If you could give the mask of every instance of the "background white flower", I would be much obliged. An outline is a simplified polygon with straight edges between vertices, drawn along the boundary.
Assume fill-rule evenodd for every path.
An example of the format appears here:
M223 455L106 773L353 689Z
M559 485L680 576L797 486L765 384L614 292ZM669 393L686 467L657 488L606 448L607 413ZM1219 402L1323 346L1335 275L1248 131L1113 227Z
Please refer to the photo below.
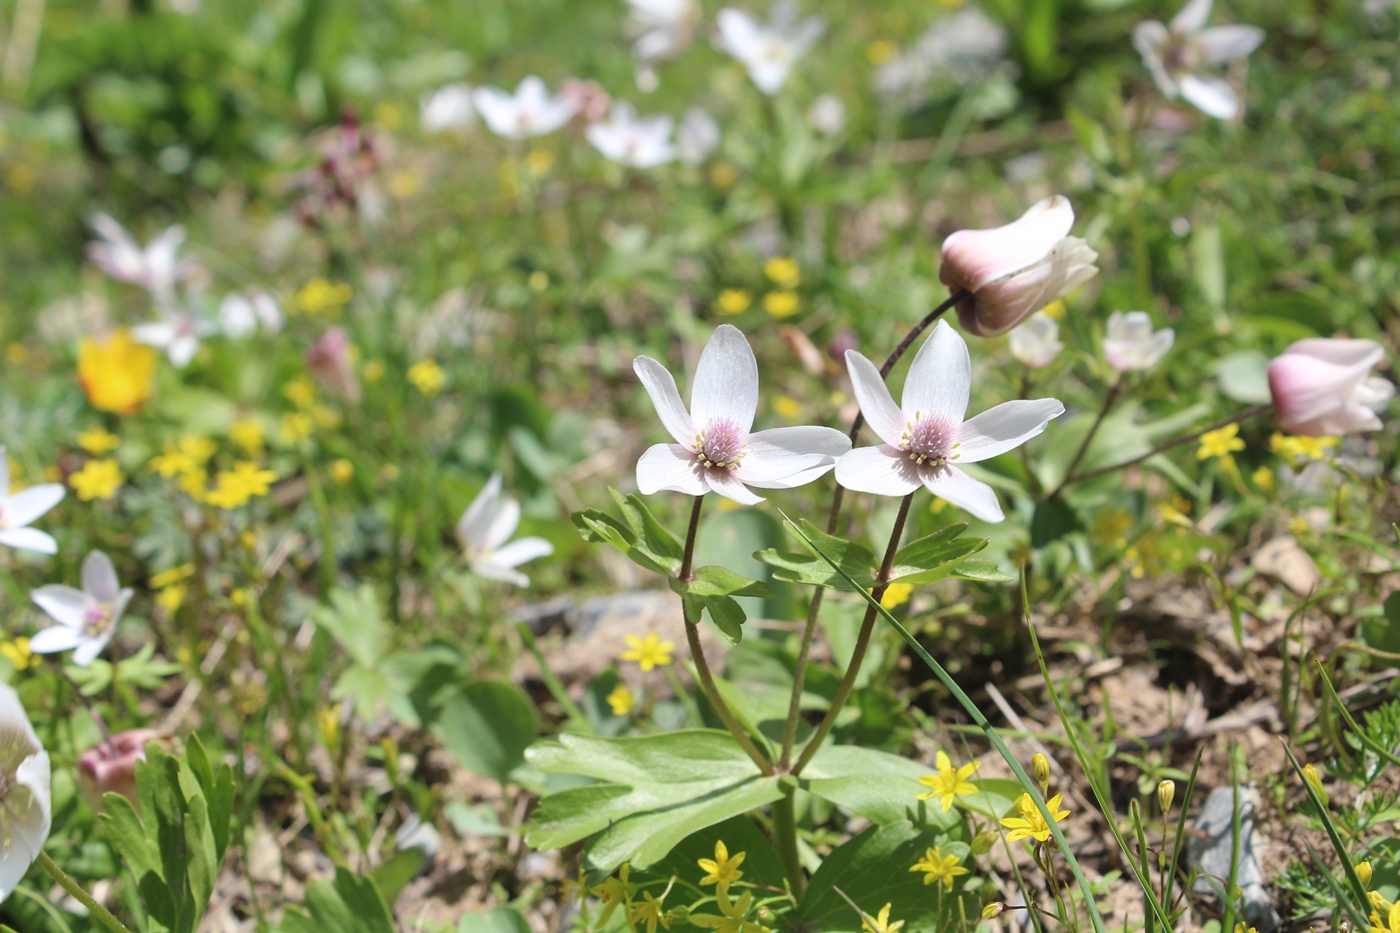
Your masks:
M1181 97L1210 116L1224 120L1234 119L1240 114L1241 104L1233 87L1224 78L1200 73L1205 67L1222 65L1246 57L1262 43L1266 32L1255 26L1235 25L1206 28L1214 0L1190 0L1167 25L1153 19L1139 23L1133 30L1133 43L1162 93L1170 99Z
M727 7L718 12L717 23L719 34L717 45L745 66L756 87L765 94L774 96L784 84L793 66L811 48L824 32L825 26L822 18L814 16L798 21L796 0L775 0L769 23L762 23L747 11Z
M44 654L73 650L73 663L80 667L86 667L99 655L114 635L118 623L133 593L130 588L121 588L112 562L103 552L94 550L85 558L81 572L82 589L61 585L47 585L31 592L31 599L58 624L42 630L30 638L30 650Z
M260 327L269 334L276 334L283 328L284 316L275 298L267 292L259 288L254 288L242 293L231 293L224 298L219 307L219 329L230 338L239 339L252 335Z
M837 461L836 480L849 490L888 496L904 496L923 486L936 495L986 521L998 522L1005 518L993 488L960 470L957 464L980 462L1013 449L1043 432L1049 421L1063 413L1065 407L1056 399L1017 400L1004 403L964 421L971 385L970 358L965 340L946 322L940 320L910 366L900 405L896 405L876 366L855 350L847 350L846 359L854 391L866 421L884 444L854 449Z
M131 328L131 334L136 341L165 351L171 363L178 368L184 368L195 356L202 340L218 333L220 328L217 322L195 311L165 307L158 309L162 319L137 325ZM191 303L195 304L199 301L195 297Z
M116 220L104 213L97 213L89 223L101 239L87 244L87 255L96 265L113 278L145 288L160 302L172 300L174 286L194 272L197 267L193 261L179 258L179 250L185 238L184 228L178 225L171 226L149 242L143 249Z
M424 97L420 103L420 125L426 131L432 133L455 132L460 133L471 129L476 123L476 112L472 102L472 88L466 83L459 82L447 85Z
M819 133L826 136L835 136L845 128L847 120L846 109L840 99L830 94L823 94L812 103L807 113L808 123Z
M1050 365L1063 349L1063 345L1058 338L1058 323L1045 312L1036 312L1009 333L1010 352L1015 359L1031 368L1040 368Z
M494 87L485 86L475 88L471 94L472 103L489 128L498 135L517 140L551 133L566 124L577 112L577 103L563 95L551 95L542 79L532 74L521 81L513 94Z
M551 543L541 537L528 537L510 541L520 522L521 510L518 501L502 495L502 482L500 474L493 474L476 498L464 512L456 527L457 537L464 550L472 572L484 577L524 587L529 585L529 578L515 568L526 562L552 554L554 549Z
M1108 319L1103 346L1106 357L1111 366L1121 372L1146 370L1159 362L1174 343L1174 329L1166 328L1154 332L1150 315L1143 311L1115 312Z
M721 134L720 127L706 111L698 107L692 107L687 110L677 131L677 147L680 160L686 165L694 167L703 163L719 143Z
M697 0L628 0L629 12L628 33L635 38L632 51L638 60L636 79L639 89L649 92L655 89L658 83L654 65L677 57L693 40L701 12Z
M590 143L607 158L622 165L642 169L654 167L674 161L677 157L677 149L671 138L675 122L668 116L639 117L630 103L619 101L611 106L607 119L588 125L585 134Z
M837 458L851 448L848 437L835 429L815 426L785 427L750 433L758 402L758 372L756 359L744 335L732 325L720 325L705 346L695 372L689 412L683 404L673 377L662 364L646 356L636 357L634 369L650 397L660 419L677 444L657 444L646 451L637 463L637 484L643 495L668 490L699 496L711 490L747 506L765 501L745 487L792 488L814 481L834 467Z
M10 490L10 475L6 449L0 445L0 545L48 554L57 554L57 541L47 533L27 526L47 512L63 499L65 492L63 485L55 483L43 484L27 488L11 495Z
M0 902L10 895L38 856L50 834L52 816L50 761L32 726L14 689L8 685L0 684Z

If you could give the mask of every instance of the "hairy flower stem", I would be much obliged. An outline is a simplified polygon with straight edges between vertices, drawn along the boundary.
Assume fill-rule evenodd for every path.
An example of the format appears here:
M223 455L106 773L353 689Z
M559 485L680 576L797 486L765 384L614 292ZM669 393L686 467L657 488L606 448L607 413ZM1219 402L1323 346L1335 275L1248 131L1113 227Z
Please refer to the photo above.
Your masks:
M831 731L853 689L872 635L877 614L876 605L868 604L857 638L849 665L828 711L791 770L792 775L798 775L816 754ZM887 588L892 564L900 543L914 494L910 493L903 498L871 596L878 602Z
M111 933L132 933L129 929L107 909L96 901L86 889L75 879L56 864L42 849L38 854L37 861L64 890L82 904L95 919Z
M1077 476L1068 476L1062 486L1090 479L1134 465L1163 452L1197 440L1206 434L1232 424L1239 423L1264 413L1272 409L1272 404L1260 404L1198 430L1158 445L1148 452L1129 460L1095 469Z
M825 589L820 587L815 590L811 600L795 669L794 683L784 730L784 738L779 763L780 770L785 769L790 762L800 716L800 702L805 683L805 672L815 634L817 620L823 600ZM880 371L882 378L887 376L917 338L951 308L970 294L964 289L959 289L931 311L911 329L887 358ZM837 484L828 516L826 532L835 535L844 499L844 488ZM849 432L850 440L854 444L864 422L863 414L858 413Z
M752 740L719 692L701 644L699 632L700 613L698 603L683 598L684 629L699 683L712 707L730 733L765 775L775 774L774 766ZM695 497L684 546L683 561L677 577L684 582L693 582L695 576L692 567L700 517L704 496Z
M1074 476L1074 472L1086 454L1093 440L1120 394L1125 383L1121 374L1111 387L1094 421L1066 470L1061 481L1050 494L1049 498L1053 498L1069 484Z

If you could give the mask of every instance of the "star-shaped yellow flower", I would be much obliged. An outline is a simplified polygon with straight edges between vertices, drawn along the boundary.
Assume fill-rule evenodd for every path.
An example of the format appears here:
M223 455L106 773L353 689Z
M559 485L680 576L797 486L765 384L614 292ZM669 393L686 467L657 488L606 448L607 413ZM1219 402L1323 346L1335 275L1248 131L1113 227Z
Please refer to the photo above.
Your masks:
M629 880L630 864L623 864L616 876L609 878L592 890L592 894L603 902L604 906L598 922L598 929L604 928L612 915L620 905L626 904L630 906L632 890Z
M740 852L731 858L726 845L722 840L715 843L715 859L699 859L697 865L708 874L700 880L702 885L717 884L725 888L742 877L743 873L739 868L746 856L746 852Z
M868 933L899 933L906 921L901 920L891 922L889 918L892 904L887 902L880 910L877 917L872 917L862 911L862 930Z
M1200 446L1197 452L1198 461L1213 458L1228 458L1233 452L1244 450L1246 445L1243 440L1238 437L1239 429L1239 424L1230 424L1216 430L1205 433L1200 439Z
M936 754L935 763L938 773L918 778L919 783L930 788L929 792L917 794L917 799L924 800L940 798L943 813L950 811L956 797L977 794L979 789L967 779L980 768L981 760L975 760L966 765L955 769L948 755L942 751Z
M671 652L675 647L673 642L660 640L655 633L648 633L645 638L629 635L624 637L630 649L621 654L621 660L636 662L643 672L649 672L654 668L667 666L672 663Z
M79 500L88 501L95 499L111 499L127 478L114 458L89 460L84 466L69 477L70 485L76 490Z
M643 892L643 901L634 901L631 905L631 921L633 925L644 924L648 933L655 933L658 923L666 930L670 929L670 918L662 909L662 903L649 892Z
M765 926L745 919L752 905L753 895L748 891L735 901L730 900L726 889L722 887L717 892L717 904L721 915L707 914L691 914L689 919L692 924L703 929L713 929L720 933L771 933ZM886 933L897 933L892 930Z
M955 855L943 856L939 847L927 848L923 858L910 868L911 872L925 872L924 885L939 881L942 886L950 886L957 876L970 873L968 869L960 865L961 859Z
M1000 824L1011 831L1007 837L1008 842L1013 842L1032 837L1039 842L1046 842L1052 834L1049 826L1033 800L1028 793L1023 793L1017 802L1022 817L1012 817L1000 819ZM1070 810L1060 810L1063 794L1057 794L1046 803L1046 808L1054 817L1057 824L1070 816Z

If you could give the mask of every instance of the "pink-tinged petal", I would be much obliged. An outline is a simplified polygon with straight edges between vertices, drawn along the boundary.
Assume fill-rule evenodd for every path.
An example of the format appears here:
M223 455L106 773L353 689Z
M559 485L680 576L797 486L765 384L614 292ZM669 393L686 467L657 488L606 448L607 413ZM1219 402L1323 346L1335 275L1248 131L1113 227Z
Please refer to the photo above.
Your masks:
M0 545L52 555L57 553L57 542L52 536L45 532L31 528L14 528L16 529L0 530Z
M1368 339L1340 338L1309 338L1295 342L1286 349L1285 354L1300 354L1322 360L1340 366L1356 366L1368 370L1381 362L1384 358L1384 350L1380 344Z
M50 483L27 488L10 497L4 502L3 515L0 515L0 524L9 529L28 525L49 511L64 498L65 490L61 484Z
M484 560L474 561L470 564L472 572L482 577L510 584L521 588L528 587L530 582L528 576L512 568L499 565L488 559Z
M1049 421L1061 415L1065 409L1059 399L1011 400L994 407L963 423L958 429L955 455L960 463L979 462L1012 450L1044 431Z
M849 451L851 447L848 436L835 429L816 426L801 426L766 430L750 435L747 450L735 474L741 483L762 488L792 488L813 481L834 467L837 458Z
M1180 91L1183 98L1209 116L1223 120L1233 120L1240 114L1240 103L1234 90L1228 82L1221 78L1188 74L1181 76L1179 81Z
M903 496L918 489L921 483L917 468L904 452L888 445L857 448L842 456L836 463L836 479L841 486L851 491L886 496Z
M645 388L664 427L679 444L694 445L698 431L696 424L682 401L673 376L662 364L646 356L639 356L633 362L634 371Z
M75 648L72 657L72 662L79 667L86 667L101 654L111 640L115 633L115 625L109 625L107 629L98 635L84 640Z
M1379 429L1382 425L1374 410L1384 406L1395 390L1386 380L1369 376L1370 368L1380 355L1364 345L1368 341L1336 341L1342 346L1328 347L1325 341L1300 341L1286 353L1269 363L1268 376L1276 414L1282 427L1294 433L1316 436L1351 433ZM1358 361L1353 363L1331 362L1338 359Z
M84 636L80 630L63 626L53 626L42 630L29 638L29 647L32 652L39 654L50 654L72 650L76 648L83 642Z
M1262 43L1266 35L1264 30L1258 27L1246 25L1230 25L1206 29L1197 36L1197 47L1206 63L1214 65L1224 64L1247 56Z
M1176 84L1166 69L1164 62L1171 39L1169 31L1163 23L1153 20L1137 23L1132 32L1132 42L1162 93L1169 98L1174 98L1177 94Z
M965 288L974 292L992 282L1042 261L1054 246L1068 234L1073 224L1074 213L1068 198L1057 195L1038 202L1017 220L1002 227L983 230L962 230L951 235L942 246L941 282L953 288Z
M1078 237L1067 237L1058 242L1042 261L988 284L958 304L959 319L966 331L979 336L992 337L1005 333L1018 325L1028 316L1067 294L1097 273L1097 253Z
M952 424L959 424L965 415L969 399L971 376L970 357L965 340L946 321L940 320L913 360L904 385L901 407L906 421L913 421L920 417L937 416Z
M705 473L704 478L711 491L740 504L749 506L758 504L766 500L750 491L732 472L718 470L710 470Z
M658 444L651 447L639 459L636 470L636 480L639 491L644 495L650 495L663 490L672 491L698 496L703 495L709 488L703 478L703 469L692 452L687 448L677 445Z
M103 552L94 550L88 554L83 563L81 571L82 590L102 602L111 603L117 599L121 588L111 560Z
M1212 10L1213 0L1191 0L1170 20L1170 29L1177 34L1186 34L1199 32L1204 28Z
M484 548L492 522L497 512L497 503L501 495L502 481L499 473L494 473L459 519L456 530L459 543L467 550L480 550Z
M727 421L743 434L747 434L752 425L758 402L758 368L753 351L741 331L731 325L721 324L715 331L702 352L696 369L691 396L691 413L695 426L703 431L712 421Z
M902 440L907 421L900 407L896 405L888 388L873 363L856 350L846 350L846 361L854 392L865 420L875 434L888 445L897 447Z
M999 522L1004 520L1004 515L993 489L987 484L975 479L953 466L945 466L925 474L924 484L933 494L987 522Z
M511 542L496 550L491 556L491 562L506 567L516 567L526 562L554 554L554 547L550 542L540 537L526 537Z
M93 597L83 591L62 585L47 585L31 592L31 598L44 612L61 625L80 630L84 627L86 620L85 614L88 608L94 604Z

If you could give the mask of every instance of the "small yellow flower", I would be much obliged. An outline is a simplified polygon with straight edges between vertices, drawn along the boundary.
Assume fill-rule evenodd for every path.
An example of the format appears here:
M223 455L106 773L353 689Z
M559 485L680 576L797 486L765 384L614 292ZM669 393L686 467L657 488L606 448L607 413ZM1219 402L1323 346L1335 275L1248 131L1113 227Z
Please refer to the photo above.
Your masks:
M801 272L798 263L790 258L773 257L767 260L764 265L764 271L768 278L778 285L781 289L790 291L796 288L801 282Z
M1369 888L1373 874L1372 864L1367 860L1363 860L1354 866L1359 879L1364 887Z
M797 399L784 395L777 397L774 401L773 406L776 413L786 419L795 419L801 414L801 406Z
M82 468L71 475L69 481L80 500L85 501L96 499L106 500L112 498L127 478L114 458L89 460Z
M738 869L746 857L746 852L740 852L730 857L725 843L721 840L715 843L715 859L700 859L697 863L700 868L707 873L699 883L703 885L716 884L726 889L732 884L740 880L744 873Z
M645 638L631 635L625 636L626 643L631 647L620 655L622 660L636 662L643 672L649 672L656 667L665 667L672 663L671 653L675 646L673 642L660 640L655 633L648 633Z
M179 440L178 449L197 464L202 465L208 462L217 451L217 445L208 438L201 435L186 435Z
M353 289L347 283L333 283L319 277L311 280L294 294L290 305L292 310L315 316L319 315L334 316L342 306L349 302L353 295Z
M316 423L312 416L304 412L286 413L281 418L279 439L285 444L293 444L310 437L314 431Z
M366 383L373 384L381 380L385 371L385 364L379 360L372 360L365 362L361 369L361 373L362 377Z
M333 751L338 748L340 736L341 714L341 706L337 704L319 710L316 715L316 721L324 746Z
M631 921L635 928L635 924L644 924L648 933L655 933L658 922L666 931L671 929L669 916L662 911L662 903L649 892L643 892L643 900L631 903Z
M1048 756L1038 751L1032 758L1032 773L1043 793L1047 792L1050 781L1051 771L1050 762Z
M868 61L875 66L883 65L893 59L898 53L898 48L894 43L888 40L876 40L867 46L866 53Z
M797 313L800 309L800 297L793 291L778 291L765 294L763 301L763 308L771 316L779 319L789 317Z
M12 640L0 643L0 654L10 661L16 671L21 671L39 665L41 658L30 650L29 640L22 636L18 636Z
M1216 430L1208 432L1202 435L1197 453L1198 460L1204 460L1212 458L1223 458L1228 459L1233 452L1244 450L1246 446L1243 440L1238 437L1239 429L1239 424L1230 424Z
M541 270L536 270L530 274L527 280L527 284L531 291L537 294L544 292L549 287L550 281L548 274Z
M1051 837L1051 831L1044 817L1029 794L1024 792L1017 801L1021 816L1004 818L999 821L1001 825L1011 831L1007 837L1007 842L1015 842L1022 839L1033 838L1039 842L1045 842ZM1060 810L1063 794L1057 794L1046 802L1046 808L1058 823L1069 817L1070 811Z
M1266 466L1261 466L1251 474L1251 478L1257 488L1266 495L1272 495L1275 487L1273 471Z
M729 899L727 888L721 887L716 891L716 904L721 914L690 914L689 919L692 924L703 929L712 929L720 933L768 933L768 928L747 919L753 900L753 892L746 892L736 900ZM895 928L878 933L898 933Z
M1257 933L1257 929L1252 926L1248 926L1243 922L1236 922L1233 928L1233 933Z
M148 581L151 588L156 589L162 589L187 579L193 575L195 571L194 564L186 563L155 574Z
M988 903L983 909L981 913L981 919L988 920L994 919L999 916L1005 911L1005 906L1004 902L994 901Z
M348 459L342 458L338 458L330 463L328 467L328 472L335 481L343 485L348 483L352 480L354 473L354 466Z
M167 478L183 474L198 469L198 464L187 454L183 452L174 444L166 443L164 447L164 453L151 459L147 465L161 476Z
M731 316L741 314L750 307L752 300L750 293L746 290L734 288L728 288L721 291L715 302L715 309L719 314Z
M888 585L880 600L880 605L887 610L892 610L908 602L914 589L913 584L895 582Z
M524 163L527 174L537 178L541 177L549 172L553 165L554 159L553 154L546 150L535 150L527 155Z
M1170 779L1164 779L1159 782L1157 790L1159 805L1163 814L1168 812L1174 799L1176 786L1174 781Z
M1276 433L1269 438L1271 451L1292 463L1303 460L1320 460L1326 458L1328 449L1338 445L1339 437L1315 437L1293 436Z
M407 377L427 398L433 398L439 393L446 380L445 374L436 362L430 359L421 361L412 365L407 372Z
M315 401L317 393L316 386L307 376L303 375L287 383L283 388L283 395L299 409L309 408Z
M165 587L157 591L155 598L156 603L172 615L177 611L183 603L188 587L183 583L177 583Z
M196 466L179 474L176 483L178 488L196 502L206 502L208 492L205 485L207 480L207 472L205 468Z
M631 904L632 887L629 882L630 864L622 864L617 876L611 877L592 890L592 894L603 902L604 908L598 920L597 929L603 929L617 908L623 904Z
M263 452L266 440L266 429L261 419L254 417L236 419L229 427L228 436L230 442L240 449L245 456L254 457L260 456Z
M1311 763L1303 767L1303 775L1305 780L1320 799L1324 807L1328 806L1330 802L1329 796L1322 783L1321 777L1316 769Z
M876 918L862 912L862 930L868 933L898 933L904 925L904 920L890 922L889 916L892 904L887 902L880 910Z
M923 858L910 868L911 872L925 872L924 884L927 885L937 881L944 887L951 886L957 876L968 874L970 870L960 865L961 859L955 855L942 856L940 847L927 848Z
M625 716L634 708L636 699L634 692L624 684L619 683L607 696L606 700L615 716Z
M955 769L948 755L941 750L936 754L935 763L938 774L920 776L919 783L930 788L929 792L918 794L915 798L921 800L940 799L942 812L946 813L950 810L957 796L975 795L979 789L967 779L980 768L981 760L975 760L966 765Z
M246 503L250 498L267 495L270 491L270 484L277 479L277 474L273 471L265 469L259 463L248 461L238 461L233 471L221 471L215 478L215 487L208 493L207 502L228 511Z
M154 348L135 342L127 330L118 330L102 344L84 337L80 342L78 357L78 380L90 403L99 410L125 415L133 414L145 404L154 390L154 374L159 354Z
M89 454L97 456L114 451L120 445L120 439L99 425L79 434L76 439L78 445Z

